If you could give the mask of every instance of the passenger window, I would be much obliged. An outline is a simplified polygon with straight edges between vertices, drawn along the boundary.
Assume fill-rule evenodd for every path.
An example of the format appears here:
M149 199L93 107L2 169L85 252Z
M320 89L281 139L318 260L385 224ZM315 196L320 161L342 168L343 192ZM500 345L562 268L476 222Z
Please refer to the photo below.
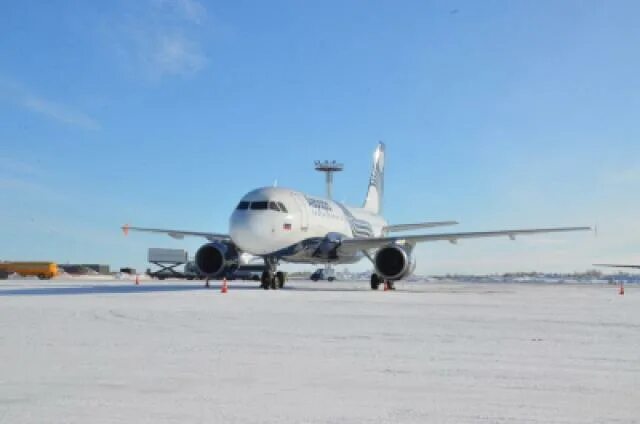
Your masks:
M268 202L266 201L259 201L257 202L252 202L251 205L251 209L254 210L266 210L268 207Z
M249 202L245 201L242 201L238 204L237 209L240 210L245 210L249 208Z
M278 206L279 206L281 211L287 213L288 213L288 210L287 209L282 202L278 202Z
M280 210L276 202L270 201L269 204L269 209L280 212Z

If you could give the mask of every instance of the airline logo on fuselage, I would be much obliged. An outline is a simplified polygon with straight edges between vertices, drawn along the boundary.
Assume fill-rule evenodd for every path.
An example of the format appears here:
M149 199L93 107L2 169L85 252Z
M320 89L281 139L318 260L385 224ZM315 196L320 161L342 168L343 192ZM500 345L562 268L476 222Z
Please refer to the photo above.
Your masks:
M310 207L327 211L331 211L333 210L331 206L327 201L319 199L311 198L307 196L304 197L307 201Z

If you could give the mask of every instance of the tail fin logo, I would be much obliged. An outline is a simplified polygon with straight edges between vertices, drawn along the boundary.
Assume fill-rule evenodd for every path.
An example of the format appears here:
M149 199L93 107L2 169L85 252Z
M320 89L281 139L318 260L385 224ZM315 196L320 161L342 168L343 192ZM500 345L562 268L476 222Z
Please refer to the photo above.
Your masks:
M375 213L380 213L382 206L382 201L384 189L384 175L385 153L385 146L383 143L379 143L374 153L373 162L373 166L369 181L369 185L366 198L364 205L364 208Z
M384 169L384 150L379 147L376 150L374 154L374 162L369 184L370 186L374 186L378 188L381 195L383 183Z

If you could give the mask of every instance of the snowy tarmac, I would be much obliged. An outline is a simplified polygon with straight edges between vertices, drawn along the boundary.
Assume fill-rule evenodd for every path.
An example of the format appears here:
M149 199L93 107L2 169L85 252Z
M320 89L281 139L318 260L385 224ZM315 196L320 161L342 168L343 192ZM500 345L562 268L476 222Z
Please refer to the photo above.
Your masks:
M253 283L231 282L229 294L221 294L217 283L207 290L197 282L144 282L138 287L130 281L0 280L0 423L499 423L640 423L640 286L626 287L626 296L619 296L614 285L399 283L397 292L370 291L366 282L317 283L293 281L282 291L262 291Z

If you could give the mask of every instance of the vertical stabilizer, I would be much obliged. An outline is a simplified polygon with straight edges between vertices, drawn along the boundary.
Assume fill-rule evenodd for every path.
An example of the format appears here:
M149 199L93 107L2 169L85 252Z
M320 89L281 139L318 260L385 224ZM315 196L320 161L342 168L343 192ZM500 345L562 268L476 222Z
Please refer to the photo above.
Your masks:
M384 189L384 173L385 151L385 145L381 141L374 152L373 161L373 165L369 181L369 185L363 208L371 212L378 214L382 213L382 205Z

